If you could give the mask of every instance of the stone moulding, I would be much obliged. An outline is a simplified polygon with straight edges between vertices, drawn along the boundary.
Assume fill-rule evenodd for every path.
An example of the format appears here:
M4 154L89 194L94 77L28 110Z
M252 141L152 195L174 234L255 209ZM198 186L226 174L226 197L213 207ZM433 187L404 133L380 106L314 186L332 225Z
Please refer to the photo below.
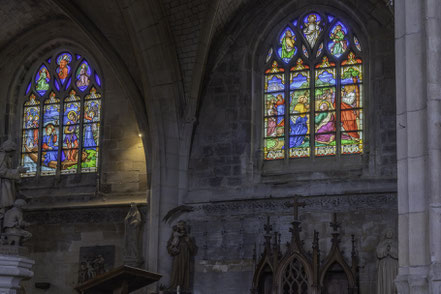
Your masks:
M382 193L380 194L360 194L329 196L318 196L302 197L302 199L307 205L304 212L325 211L329 211L340 212L358 210L381 209L392 209L397 207L397 193ZM290 210L289 204L292 200L292 197L287 197L283 198L274 198L245 200L205 203L194 205L194 214L198 215L229 214L236 214L266 212L276 210L282 212L286 211L288 213Z

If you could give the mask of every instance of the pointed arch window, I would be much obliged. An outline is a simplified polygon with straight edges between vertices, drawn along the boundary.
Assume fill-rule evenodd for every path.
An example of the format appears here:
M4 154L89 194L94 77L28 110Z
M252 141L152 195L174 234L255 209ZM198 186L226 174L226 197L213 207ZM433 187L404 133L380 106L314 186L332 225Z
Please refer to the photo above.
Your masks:
M97 71L90 64L88 59L79 54L66 50L50 56L35 70L25 92L25 101L23 105L21 163L28 170L21 175L24 177L96 172L98 168L100 134L102 89L101 80Z
M309 12L288 24L274 39L266 55L266 68L264 72L264 91L263 95L264 123L263 143L265 160L325 157L355 154L362 154L364 149L363 124L363 53L360 41L350 27L333 15L321 12Z

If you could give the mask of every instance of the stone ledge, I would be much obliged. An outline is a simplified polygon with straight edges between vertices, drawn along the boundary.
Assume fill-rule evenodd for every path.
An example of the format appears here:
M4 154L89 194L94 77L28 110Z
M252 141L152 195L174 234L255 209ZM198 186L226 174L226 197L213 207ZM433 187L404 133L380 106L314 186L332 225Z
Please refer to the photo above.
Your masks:
M357 194L330 196L310 196L302 197L302 201L306 202L306 207L301 211L328 211L339 212L359 210L397 208L397 193L379 193L377 194ZM234 214L248 213L251 211L254 213L272 211L284 211L288 212L292 210L291 205L293 197L270 198L264 199L249 199L230 201L224 201L194 204L194 213L199 215Z

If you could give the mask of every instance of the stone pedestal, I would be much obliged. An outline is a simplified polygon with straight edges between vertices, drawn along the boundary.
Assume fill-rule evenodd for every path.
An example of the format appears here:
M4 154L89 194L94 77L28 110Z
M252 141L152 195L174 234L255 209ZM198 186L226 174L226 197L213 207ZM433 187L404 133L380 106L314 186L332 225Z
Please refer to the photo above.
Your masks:
M21 286L20 283L21 281L29 279L34 275L31 269L34 263L34 261L22 256L1 254L1 248L0 251L0 294L14 294L18 293ZM14 251L13 249L8 251Z

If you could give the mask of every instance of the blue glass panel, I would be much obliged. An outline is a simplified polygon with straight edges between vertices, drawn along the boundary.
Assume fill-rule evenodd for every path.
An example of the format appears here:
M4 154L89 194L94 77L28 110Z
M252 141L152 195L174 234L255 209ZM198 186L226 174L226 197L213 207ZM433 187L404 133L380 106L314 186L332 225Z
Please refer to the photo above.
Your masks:
M29 82L29 83L26 90L26 96L28 94L31 88L31 82Z
M326 70L324 71L318 75L318 81L316 82L316 86L335 85L336 82L334 77L333 73L330 72ZM318 82L320 81L321 83Z
M95 73L95 79L99 87L100 86L101 88L101 81L97 73Z
M57 90L58 91L60 91L60 86L57 80L55 80L54 83Z
M309 72L307 71L302 71L304 72L300 72L292 73L291 75L292 81L291 79L290 89L292 90L294 89L309 88L310 84L309 83Z
M60 105L58 104L50 104L44 106L44 119L43 123L45 127L49 124L58 125L59 123L59 117Z
M66 85L66 89L70 86L71 82L71 78L70 77Z
M265 76L265 90L266 92L270 92L283 91L284 89L284 79L283 75L277 74L275 75L271 75Z

